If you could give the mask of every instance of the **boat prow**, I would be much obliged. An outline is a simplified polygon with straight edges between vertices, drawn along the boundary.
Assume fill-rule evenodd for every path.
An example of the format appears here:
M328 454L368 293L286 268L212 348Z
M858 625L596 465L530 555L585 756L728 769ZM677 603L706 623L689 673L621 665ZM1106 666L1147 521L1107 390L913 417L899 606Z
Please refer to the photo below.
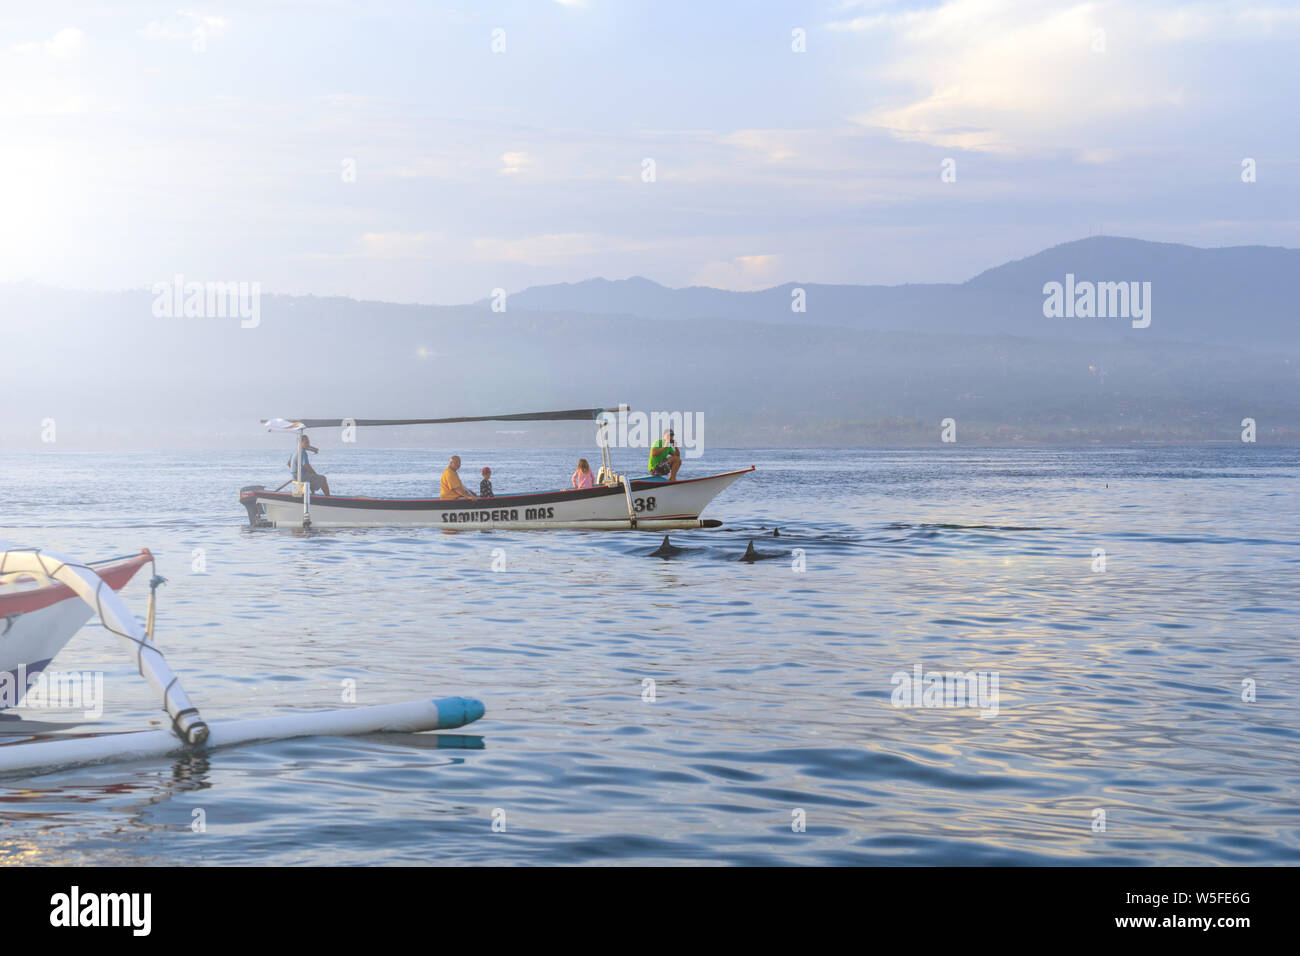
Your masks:
M11 692L0 694L0 710L18 704L27 686L26 679L39 675L94 613L94 608L86 602L67 584L31 570L16 571L18 551L7 551L0 544L0 689L11 688ZM120 591L141 568L154 560L148 549L136 555L92 563L89 567L114 591Z

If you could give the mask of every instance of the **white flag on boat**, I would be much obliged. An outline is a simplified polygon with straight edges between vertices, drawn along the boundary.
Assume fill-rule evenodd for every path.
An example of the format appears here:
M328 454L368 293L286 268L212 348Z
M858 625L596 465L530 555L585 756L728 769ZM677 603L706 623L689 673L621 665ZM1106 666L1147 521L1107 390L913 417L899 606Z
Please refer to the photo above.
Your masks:
M273 431L295 431L305 428L303 424L282 418L271 418L273 419L262 420L267 429Z

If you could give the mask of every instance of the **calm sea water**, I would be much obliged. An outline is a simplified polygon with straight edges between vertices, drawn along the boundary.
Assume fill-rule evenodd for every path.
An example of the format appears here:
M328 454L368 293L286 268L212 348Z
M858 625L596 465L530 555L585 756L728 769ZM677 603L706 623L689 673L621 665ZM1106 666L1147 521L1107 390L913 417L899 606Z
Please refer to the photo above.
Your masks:
M683 553L669 560L649 556L662 536L571 532L443 534L436 530L248 531L234 493L243 483L279 484L281 457L273 454L0 454L0 537L96 559L152 548L169 583L161 589L158 642L209 719L338 706L343 681L355 679L359 704L458 694L483 699L488 716L457 734L290 740L207 755L0 779L0 862L87 864L554 864L559 863L1252 864L1300 861L1300 710L1297 706L1300 560L1295 450L1245 446L1184 449L709 450L708 471L758 464L708 510L725 528L673 534ZM118 731L157 725L155 700L102 628L83 629L55 666L106 671L106 715L81 730ZM338 493L428 494L443 462L441 453L348 450L317 459ZM894 673L983 670L998 676L999 710L893 707ZM498 493L565 484L580 449L539 453L463 451L468 475L491 463ZM142 616L148 591L142 575L123 594ZM738 562L750 539L770 560Z

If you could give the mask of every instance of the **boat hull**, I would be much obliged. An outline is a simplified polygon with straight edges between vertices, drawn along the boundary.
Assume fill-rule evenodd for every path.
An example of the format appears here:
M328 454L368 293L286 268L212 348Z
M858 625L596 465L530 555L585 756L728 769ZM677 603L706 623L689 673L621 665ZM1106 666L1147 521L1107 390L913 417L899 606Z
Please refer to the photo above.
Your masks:
M665 530L695 528L712 524L699 517L706 506L735 480L754 470L752 466L744 470L672 482L646 479L631 481L630 496L635 525L629 518L628 496L622 485L468 500L416 499L386 499L312 495L309 505L311 527L419 526L458 530L530 530L553 529L618 530ZM303 497L249 488L239 496L254 525L303 528Z
M50 582L34 582L30 587L22 580L11 580L0 584L0 709L20 702L28 681L43 671L68 642L93 617L93 609L66 585ZM120 590L151 558L146 552L138 555L94 567L95 571L115 590Z

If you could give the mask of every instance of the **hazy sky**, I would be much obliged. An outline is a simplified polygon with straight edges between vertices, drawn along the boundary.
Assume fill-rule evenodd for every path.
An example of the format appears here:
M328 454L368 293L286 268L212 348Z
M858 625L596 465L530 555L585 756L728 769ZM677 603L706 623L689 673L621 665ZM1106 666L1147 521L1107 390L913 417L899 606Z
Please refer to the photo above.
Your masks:
M1282 1L1085 3L988 0L799 3L606 0L380 3L338 1L3 3L0 28L0 281L31 279L72 288L142 288L181 272L189 281L261 281L264 290L436 303L464 302L538 283L641 274L669 285L703 284L748 290L793 281L861 283L951 280L1092 232L1211 245L1300 245L1299 5ZM1257 183L1240 181L1244 158L1257 161ZM956 182L941 182L942 162L955 160ZM654 160L655 182L643 182L644 160Z

